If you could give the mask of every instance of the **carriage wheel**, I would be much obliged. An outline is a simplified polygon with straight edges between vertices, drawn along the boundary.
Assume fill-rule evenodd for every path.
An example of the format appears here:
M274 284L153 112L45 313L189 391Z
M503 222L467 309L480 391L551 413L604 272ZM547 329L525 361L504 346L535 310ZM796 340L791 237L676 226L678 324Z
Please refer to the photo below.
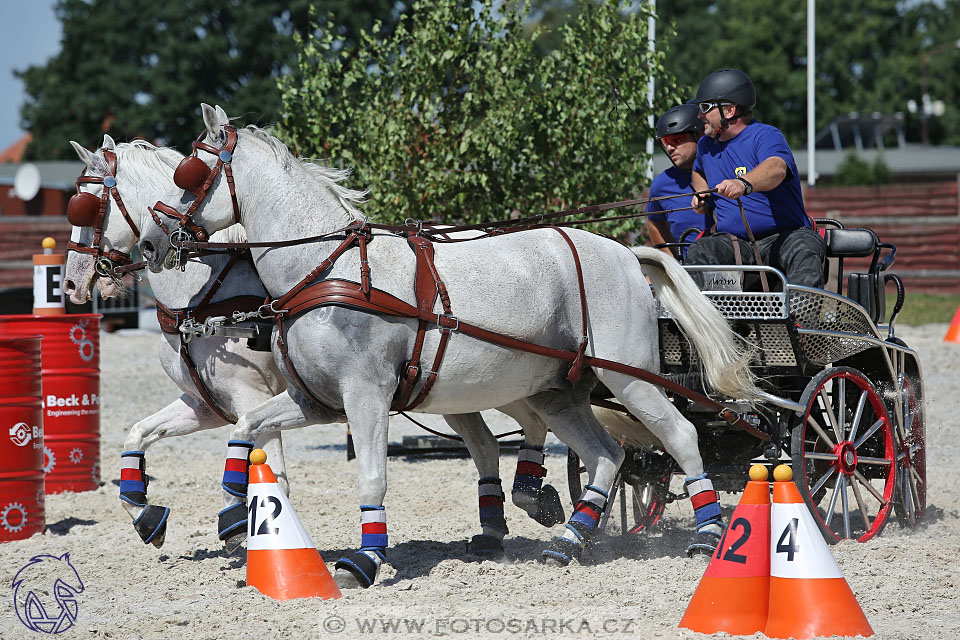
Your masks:
M905 401L902 408L903 414L901 421L905 440L897 445L897 474L895 508L895 513L901 526L912 528L916 527L922 519L926 504L925 418L921 399L918 393L918 383L909 376L905 376L903 384Z
M896 474L896 451L891 423L886 408L875 387L861 372L849 367L838 367L825 370L813 378L805 389L801 402L807 408L792 434L792 450L794 480L826 539L831 544L843 539L853 539L863 542L875 537L886 524L893 498Z
M664 478L654 479L634 485L624 482L619 472L614 484L613 499L608 503L607 518L619 515L621 535L636 534L654 527L659 523L668 502L670 475L666 474ZM576 453L568 447L568 460L567 469L569 494L573 505L579 500L587 480L587 472Z

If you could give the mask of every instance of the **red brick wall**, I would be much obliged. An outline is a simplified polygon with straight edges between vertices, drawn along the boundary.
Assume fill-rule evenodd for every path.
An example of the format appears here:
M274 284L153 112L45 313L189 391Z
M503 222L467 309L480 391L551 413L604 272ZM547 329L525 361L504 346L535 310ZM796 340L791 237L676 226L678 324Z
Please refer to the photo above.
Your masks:
M57 241L55 252L65 252L72 228L63 215L56 217L52 216L32 217L16 217L0 216L0 288L32 286L33 279L32 256L43 252L41 243L44 237L51 236Z
M5 188L0 188L0 210L2 217L25 216L65 216L68 201L73 192L46 188L40 190L34 198L26 202L10 194L11 189Z
M807 211L811 216L837 219L848 227L870 227L877 233L881 240L897 246L896 262L892 270L902 277L908 290L960 295L960 201L958 197L958 179L945 181L909 184L896 184L877 187L819 187L806 190L804 195ZM845 261L845 271L862 269L864 261Z

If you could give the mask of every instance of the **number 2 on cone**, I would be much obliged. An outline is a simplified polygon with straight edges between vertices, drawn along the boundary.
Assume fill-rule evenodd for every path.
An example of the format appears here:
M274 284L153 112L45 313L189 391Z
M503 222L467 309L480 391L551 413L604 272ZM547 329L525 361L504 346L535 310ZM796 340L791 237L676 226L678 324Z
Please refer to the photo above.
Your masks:
M746 564L747 560L747 556L735 552L747 542L751 534L752 529L749 520L742 518L737 518L731 524L722 536L718 550L718 557L720 557L720 552L724 550L727 536L731 529L738 528L742 530L740 537L729 546L731 547L723 553L721 559L742 564Z

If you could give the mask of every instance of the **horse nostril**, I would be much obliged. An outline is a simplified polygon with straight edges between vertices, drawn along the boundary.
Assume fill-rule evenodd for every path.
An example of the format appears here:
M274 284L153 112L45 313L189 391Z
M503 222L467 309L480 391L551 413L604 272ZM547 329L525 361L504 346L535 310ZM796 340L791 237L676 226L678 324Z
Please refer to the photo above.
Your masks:
M155 257L155 246L149 241L145 240L140 243L141 247L141 251L146 258L151 259Z
M73 293L77 291L77 287L75 283L72 279L66 279L63 285L63 289L64 293L68 295Z

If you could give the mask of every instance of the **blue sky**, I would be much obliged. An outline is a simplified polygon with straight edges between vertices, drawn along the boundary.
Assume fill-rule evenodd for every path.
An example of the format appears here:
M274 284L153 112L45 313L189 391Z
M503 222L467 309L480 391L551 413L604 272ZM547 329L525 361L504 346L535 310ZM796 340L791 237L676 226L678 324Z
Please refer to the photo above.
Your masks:
M25 133L20 127L19 110L24 98L23 83L12 74L14 69L22 70L32 65L42 64L59 51L61 28L54 13L55 0L0 0L0 150L5 149Z

